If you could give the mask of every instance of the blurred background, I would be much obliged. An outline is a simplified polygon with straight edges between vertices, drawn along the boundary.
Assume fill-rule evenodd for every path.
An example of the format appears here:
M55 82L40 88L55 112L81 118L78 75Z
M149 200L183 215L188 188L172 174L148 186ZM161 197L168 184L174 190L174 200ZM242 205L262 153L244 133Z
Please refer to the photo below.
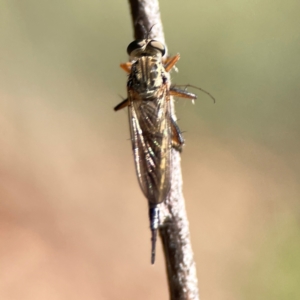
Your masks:
M0 0L0 300L121 299L168 299L164 259L159 244L156 265L150 266L150 236L146 201L139 188L135 174L130 142L126 110L115 113L112 108L126 96L126 75L118 66L127 60L126 47L133 39L128 1L30 0ZM171 55L180 52L179 73L172 73L173 83L197 85L213 94L217 100L216 104L204 93L199 92L195 105L186 100L176 100L176 108L180 126L187 142L182 155L184 190L199 281L201 299L300 299L300 219L299 215L300 177L300 86L300 22L299 18L300 2L295 0L229 1L173 1L160 2L166 40Z

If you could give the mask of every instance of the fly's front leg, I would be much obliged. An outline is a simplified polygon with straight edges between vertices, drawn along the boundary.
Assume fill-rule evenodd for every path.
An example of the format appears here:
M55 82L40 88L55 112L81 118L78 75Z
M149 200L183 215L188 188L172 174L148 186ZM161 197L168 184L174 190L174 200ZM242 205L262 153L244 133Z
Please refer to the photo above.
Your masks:
M132 64L131 62L126 62L128 63L124 63L120 64L120 66L123 70L129 74L131 72L131 68Z
M178 54L173 57L167 58L166 63L165 61L165 65L164 67L167 72L168 72L173 68L180 58L180 55Z
M115 111L117 111L126 107L130 104L129 103L128 99L126 99L124 100L116 106L114 108ZM131 62L126 62L128 63L124 63L120 64L120 66L123 70L129 74L131 72L131 68L132 64Z

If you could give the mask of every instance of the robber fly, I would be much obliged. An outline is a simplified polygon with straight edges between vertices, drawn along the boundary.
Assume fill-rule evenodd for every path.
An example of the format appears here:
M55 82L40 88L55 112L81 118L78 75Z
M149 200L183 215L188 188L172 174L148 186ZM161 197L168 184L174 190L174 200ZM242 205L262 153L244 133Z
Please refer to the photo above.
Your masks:
M174 148L181 152L184 141L183 137L171 111L171 103L170 96L176 96L193 100L198 97L194 94L177 88L170 83L170 72L180 58L179 54L167 59L163 59L165 52L165 46L160 42L147 37L146 39L136 40L129 44L127 51L131 61L120 66L129 74L127 84L128 98L123 101L113 109L116 111L128 106L131 138L136 171L138 179L141 189L148 201L149 207L150 228L152 233L151 263L154 264L155 260L155 247L160 220L159 213L159 204L166 200L170 191L171 185L171 149Z

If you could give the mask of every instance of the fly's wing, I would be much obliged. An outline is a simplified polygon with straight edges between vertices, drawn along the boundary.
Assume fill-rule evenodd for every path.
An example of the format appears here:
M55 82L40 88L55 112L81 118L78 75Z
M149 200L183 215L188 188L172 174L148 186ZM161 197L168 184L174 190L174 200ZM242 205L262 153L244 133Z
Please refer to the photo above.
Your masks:
M160 96L153 100L145 100L139 99L137 94L129 90L129 114L132 144L134 155L135 165L139 183L144 194L149 201L155 204L160 203L166 199L170 189L170 175L171 153L172 142L171 141L171 127L170 102L167 93L166 87L162 86Z

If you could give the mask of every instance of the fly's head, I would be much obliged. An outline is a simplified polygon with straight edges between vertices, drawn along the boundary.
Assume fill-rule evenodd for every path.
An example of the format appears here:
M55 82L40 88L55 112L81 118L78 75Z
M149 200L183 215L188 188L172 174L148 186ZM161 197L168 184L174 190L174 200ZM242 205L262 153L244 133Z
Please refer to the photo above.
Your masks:
M162 57L165 53L165 46L161 43L159 41L148 39L140 39L134 41L129 44L127 48L127 52L131 59L135 60L143 56L156 56L162 58Z
M127 51L130 56L130 58L134 61L131 68L131 72L129 76L128 84L128 88L131 88L140 95L140 97L146 100L157 98L159 93L162 86L167 83L170 75L166 72L162 63L162 58L165 53L165 46L161 43L155 40L143 39L145 40L138 40L134 41L128 46Z

